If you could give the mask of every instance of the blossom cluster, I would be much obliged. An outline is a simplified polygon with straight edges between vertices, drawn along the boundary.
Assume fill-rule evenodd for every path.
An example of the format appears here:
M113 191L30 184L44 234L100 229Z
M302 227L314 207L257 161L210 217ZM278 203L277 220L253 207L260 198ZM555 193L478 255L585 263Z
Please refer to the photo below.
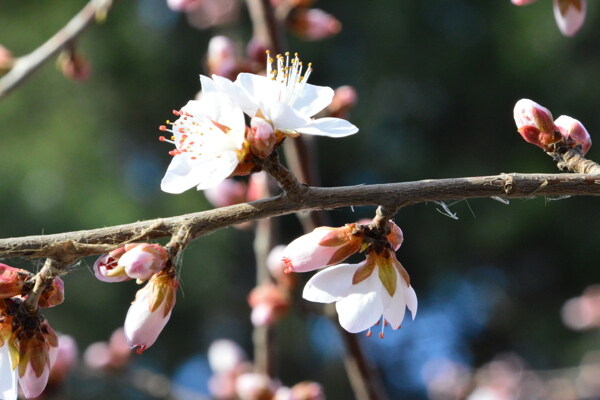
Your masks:
M293 137L303 134L337 137L343 137L356 133L359 129L344 119L331 117L312 118L332 103L334 92L332 88L306 83L312 71L311 64L304 66L297 55L277 55L274 59L268 52L266 77L248 73L240 73L235 81L216 75L211 77L200 76L202 90L199 100L191 100L181 109L173 112L179 118L160 127L162 131L171 133L171 137L160 136L161 140L175 144L175 149L169 152L173 158L161 183L161 190L171 193L181 193L193 187L202 190L216 186L229 176L244 175L257 171L256 159L265 159L287 137ZM245 114L250 120L250 125L246 127Z
M124 331L128 344L140 354L154 343L169 319L175 303L178 284L174 269L170 264L170 258L168 253L161 245L144 243L135 243L125 245L99 257L94 265L94 273L99 280L106 282L117 282L135 279L138 284L146 282L145 286L136 293L135 299L128 311L124 325Z
M346 330L353 333L368 330L367 336L371 335L371 327L382 321L381 339L385 327L388 323L394 329L400 329L407 307L415 318L417 310L417 297L411 285L408 273L397 259L395 253L403 242L403 232L394 222L390 221L384 234L369 226L352 223L339 228L321 227L298 238L289 244L283 252L283 260L286 266L286 272L306 272L330 266L316 274L308 281L303 291L303 296L306 300L322 303L330 303L335 302L340 324ZM356 264L339 264L358 251L366 252L366 260Z
M208 360L213 373L208 382L208 387L212 398L220 400L325 400L325 395L322 386L316 382L306 381L297 383L290 387L284 386L278 380L256 371L255 366L249 361L243 349L236 343L227 339L218 339L211 344L208 350Z
M591 138L588 132L581 122L569 116L563 115L554 120L552 114L548 109L529 99L521 99L515 104L514 111L514 117L518 131L524 140L537 146L548 152L557 151L560 147L570 149L577 148L584 156L588 151L592 144Z

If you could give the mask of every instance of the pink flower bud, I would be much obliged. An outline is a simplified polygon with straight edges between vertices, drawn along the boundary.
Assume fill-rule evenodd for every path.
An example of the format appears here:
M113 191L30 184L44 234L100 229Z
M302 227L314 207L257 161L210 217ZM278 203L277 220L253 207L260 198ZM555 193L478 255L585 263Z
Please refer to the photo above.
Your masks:
M216 373L225 373L235 371L246 359L246 355L240 346L232 340L224 339L219 339L211 343L208 350L208 359L211 369Z
M362 243L362 239L354 234L356 224L348 224L343 227L338 228L324 227L317 228L310 233L302 236L294 240L285 248L283 258L286 268L285 272L306 272L325 267L326 266L336 264L342 261L359 250Z
M46 386L49 376L51 367L55 362L58 351L58 342L57 335L51 327L46 319L42 319L40 323L39 320L32 325L23 327L24 332L19 333L16 343L16 349L18 353L18 368L19 384L23 393L26 398L34 398L40 395Z
M524 140L537 146L547 151L550 150L549 146L563 139L554 123L552 115L548 109L528 99L521 99L515 104L514 113L514 118L519 132Z
M0 45L0 75L1 75L9 71L13 67L14 63L14 59L10 51L4 47L5 46Z
M253 289L249 295L248 300L249 305L252 307L251 320L254 326L268 326L280 319L289 310L290 300L287 291L280 287L270 283L263 284Z
M207 62L208 70L210 75L214 74L235 80L240 69L238 65L237 56L234 42L230 39L224 36L213 36L209 42L207 56Z
M171 271L169 272L162 271L162 272L152 277L142 289L138 290L136 297L129 309L125 320L124 327L125 333L129 346L133 348L137 346L137 353L140 354L154 343L170 317L172 309L175 303L178 282Z
M246 197L246 201L254 201L262 199L268 197L268 187L270 176L266 172L262 171L262 172L255 173L250 176L248 185L248 189Z
M255 36L256 37L251 38L246 47L246 56L251 65L257 67L250 70L256 70L263 69L264 67L265 51L269 50L263 41Z
M25 270L11 267L0 263L0 299L4 299L14 297L22 294L25 282L33 276L31 273Z
M64 281L59 277L55 277L52 283L53 284L45 289L40 296L38 303L39 307L44 308L50 308L63 303L64 299Z
M570 147L574 147L578 145L581 145L582 154L585 155L589 150L592 144L591 138L588 132L581 122L569 116L562 115L556 119L555 123L566 142Z
M347 119L351 110L355 107L358 101L358 95L355 89L351 86L346 85L337 88L334 92L334 96L331 103L327 108L328 112L329 112L331 117Z
M64 76L69 79L81 82L86 81L91 76L92 70L90 63L80 54L74 51L64 51L58 58L57 62Z
M296 400L325 400L325 394L323 388L319 383L310 381L305 381L295 384L291 389L291 399Z
M83 361L87 367L93 370L102 370L107 369L110 365L111 356L109 348L108 343L104 342L94 342L87 347L83 355Z
M236 381L236 392L240 400L271 400L276 389L276 386L268 376L256 373L246 373L239 376Z
M115 330L111 335L109 339L108 346L110 353L110 366L114 369L121 369L125 367L128 363L131 357L131 350L126 337L124 329L122 327Z
M121 247L99 257L94 264L93 268L96 278L104 282L119 282L129 280L131 279L125 272L124 268L117 268L119 259L126 251L125 247Z
M223 207L241 203L246 201L247 184L243 182L232 179L225 179L218 185L204 190L204 194L207 200L215 207Z
M90 345L85 351L83 356L84 362L89 369L98 370L115 371L124 368L127 364L131 355L131 349L127 342L123 328L119 328L112 333L109 342L96 342Z
M60 335L58 338L58 351L56 360L50 370L48 386L57 387L61 385L66 379L71 370L74 368L78 360L78 348L75 339L69 335Z
M294 11L291 21L291 29L299 36L307 40L321 40L332 36L340 32L341 28L341 23L336 18L322 10L318 9L309 9L301 8Z
M562 34L569 37L574 35L582 26L585 20L587 4L585 0L553 0L553 9L556 22Z
M127 275L132 278L140 280L145 280L154 274L158 273L165 267L169 257L167 252L161 245L142 243L127 251L119 258L118 267L123 267Z
M272 125L262 118L256 117L252 117L250 124L250 128L247 134L247 139L250 145L250 148L253 154L261 158L265 158L269 156L273 150L274 146L277 142Z

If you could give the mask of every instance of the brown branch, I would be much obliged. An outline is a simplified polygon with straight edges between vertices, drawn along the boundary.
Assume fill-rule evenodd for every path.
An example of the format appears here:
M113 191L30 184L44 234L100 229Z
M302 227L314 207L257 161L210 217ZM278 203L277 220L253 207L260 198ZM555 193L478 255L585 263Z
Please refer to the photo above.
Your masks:
M231 225L248 221L279 216L306 210L321 210L352 206L378 206L385 198L385 203L394 207L404 207L425 202L491 197L516 198L569 195L600 195L600 176L579 174L514 174L457 178L372 185L324 188L310 187L298 198L292 199L282 196L205 211L167 218L143 221L128 224L83 231L5 239L0 239L0 258L21 257L34 258L47 257L63 262L72 262L85 256L101 254L124 243L173 236L183 224L189 226L189 236L193 239Z
M16 88L53 56L67 46L85 30L90 24L94 22L95 18L102 13L106 13L113 3L113 0L92 0L59 31L42 45L27 55L18 58L15 62L13 67L5 76L0 79L0 100Z

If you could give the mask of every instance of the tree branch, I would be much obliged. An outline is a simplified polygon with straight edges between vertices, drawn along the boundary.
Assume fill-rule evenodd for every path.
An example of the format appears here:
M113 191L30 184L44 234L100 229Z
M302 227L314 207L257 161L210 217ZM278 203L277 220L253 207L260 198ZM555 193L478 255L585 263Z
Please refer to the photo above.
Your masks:
M495 196L506 198L522 198L544 196L577 195L600 196L600 175L568 174L519 174L515 173L490 176L456 178L372 185L327 188L309 187L304 193L292 199L282 196L205 211L167 218L143 221L110 227L56 234L0 239L0 258L22 257L31 258L47 257L62 262L73 262L85 256L101 254L126 243L172 236L184 225L189 226L189 237L193 239L231 225L257 219L274 217L306 210L319 210L353 206L379 205L384 198L387 207L404 207L425 202L458 199L483 198Z
M48 60L76 38L93 22L99 13L106 13L111 6L114 0L92 0L76 15L59 31L42 45L29 54L21 57L16 60L13 67L5 76L0 79L0 99L2 99L17 87Z

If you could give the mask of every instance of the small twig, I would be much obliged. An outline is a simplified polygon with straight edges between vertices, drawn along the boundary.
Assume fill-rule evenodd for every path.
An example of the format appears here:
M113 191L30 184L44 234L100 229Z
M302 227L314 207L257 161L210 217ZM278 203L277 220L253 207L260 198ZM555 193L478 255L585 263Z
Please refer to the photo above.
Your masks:
M114 0L92 0L76 15L59 31L42 45L29 54L21 57L16 60L12 69L4 76L0 80L0 100L16 88L53 56L67 46L87 28L95 19L98 13L105 13L111 6Z
M35 276L35 281L33 289L28 293L27 297L24 301L24 305L32 312L36 310L39 298L46 287L51 284L55 277L61 274L66 266L66 265L49 258L48 258L40 271Z
M262 169L274 178L286 195L292 198L297 198L299 197L308 190L308 186L302 184L291 171L286 168L280 163L278 154L275 150L268 158L259 160Z
M586 174L600 174L600 164L585 158L578 149L568 149L564 151L548 153L550 155L557 161L558 168L563 171Z

